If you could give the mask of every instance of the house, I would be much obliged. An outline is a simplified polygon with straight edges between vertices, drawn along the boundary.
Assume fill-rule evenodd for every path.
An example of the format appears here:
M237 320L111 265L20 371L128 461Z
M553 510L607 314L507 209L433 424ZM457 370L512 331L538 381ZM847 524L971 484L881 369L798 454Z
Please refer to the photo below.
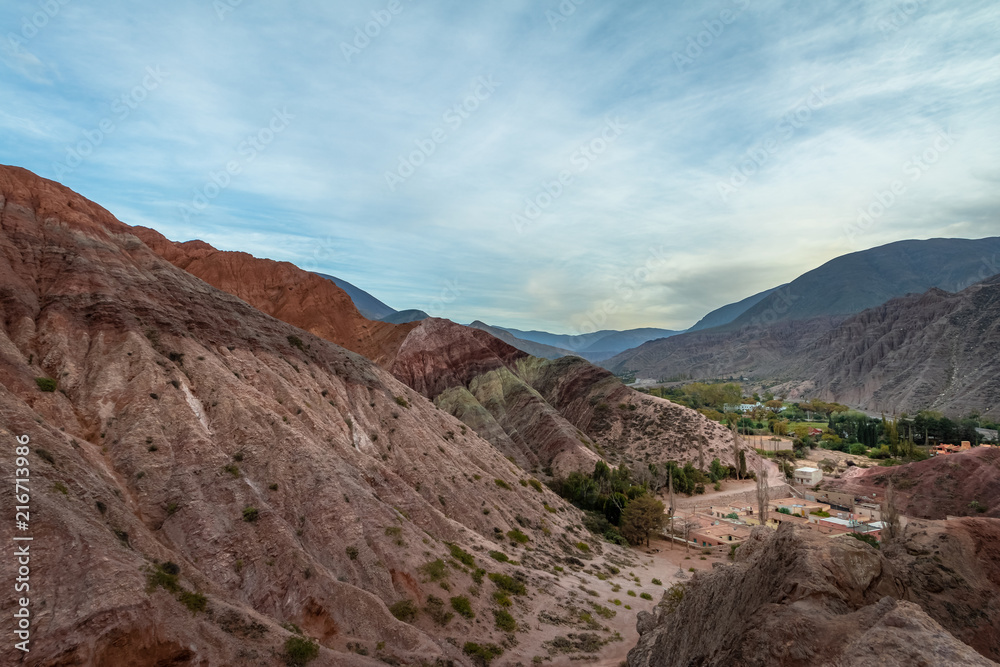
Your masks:
M780 510L786 510L794 515L807 516L812 512L826 512L830 509L829 505L821 502L804 500L797 498L783 498L770 501L770 510L777 512Z
M817 428L810 428L808 432L809 437L810 436L814 436L818 437L823 435L824 432L823 429Z
M694 530L690 534L691 540L695 541L699 546L708 547L730 544L741 544L750 534L750 528L736 524L723 522Z
M798 485L814 486L822 480L823 474L820 469L811 467L801 467L803 468L796 469L793 474L794 483Z

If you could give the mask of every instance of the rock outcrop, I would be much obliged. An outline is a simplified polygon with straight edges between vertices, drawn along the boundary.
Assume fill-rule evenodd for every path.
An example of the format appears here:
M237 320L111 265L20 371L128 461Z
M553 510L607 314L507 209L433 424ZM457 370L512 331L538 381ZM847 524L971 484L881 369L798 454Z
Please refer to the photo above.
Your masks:
M736 551L736 563L696 577L681 589L669 590L652 614L640 614L638 626L642 638L628 656L629 667L663 667L671 665L733 666L982 665L995 664L949 633L927 610L909 599L918 596L900 562L849 536L829 538L786 524L776 532L766 528L756 528L749 540Z

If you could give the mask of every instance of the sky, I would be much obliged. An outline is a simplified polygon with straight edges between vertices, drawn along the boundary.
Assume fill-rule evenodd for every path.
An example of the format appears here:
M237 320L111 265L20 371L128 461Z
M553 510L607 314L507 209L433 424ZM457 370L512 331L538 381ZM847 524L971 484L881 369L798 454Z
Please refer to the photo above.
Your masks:
M256 0L178 0L167 3L79 0L5 0L0 9L0 163L18 165L64 184L108 209L125 223L152 227L174 240L202 239L221 249L244 251L344 278L397 309L418 308L438 317L565 333L650 326L683 330L715 308L783 283L839 255L909 238L993 236L1000 231L1000 5L991 1L773 2L750 0L695 2L562 0L279 2Z

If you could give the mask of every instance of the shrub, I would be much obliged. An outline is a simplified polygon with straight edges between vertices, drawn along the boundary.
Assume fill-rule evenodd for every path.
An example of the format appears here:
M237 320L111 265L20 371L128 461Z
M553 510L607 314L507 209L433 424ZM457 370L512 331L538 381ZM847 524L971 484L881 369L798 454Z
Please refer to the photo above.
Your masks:
M657 578L653 578L651 581L652 584L662 586L662 581Z
M44 449L39 448L34 450L36 455L41 459L45 461L51 465L55 464L54 458L51 453Z
M409 409L410 405L404 396L395 396L394 399L396 403L400 406Z
M345 549L346 554L348 555L349 559L353 561L356 560L359 554L357 547L353 546L347 546Z
M521 531L516 528L507 532L507 537L513 541L519 544L524 544L529 541L529 537Z
M684 584L677 583L668 588L661 603L662 608L669 614L674 612L683 600L686 591Z
M54 379L46 377L36 377L35 380L38 389L43 392L55 392L57 385Z
M517 624L513 616L509 612L504 609L493 609L493 614L495 622L497 628L508 633L516 632Z
M457 613L465 618L470 619L474 618L475 616L468 597L464 596L458 596L450 598L451 606Z
M499 589L514 595L526 595L526 588L524 583L513 577L500 573L490 573L488 576Z
M627 593L627 595L632 597L636 597L636 593L632 590L628 590Z
M207 598L203 595L199 593L187 591L182 591L177 595L177 599L189 609L193 615L205 610L207 606Z
M488 554L490 557L499 562L509 562L509 557L505 553L498 551L489 551Z
M512 602L505 592L498 590L493 592L492 598L495 603L502 607L507 607L511 606Z
M642 592L639 596L641 599L648 600L653 600L652 595L646 592Z
M445 626L453 617L453 613L445 610L443 601L435 596L428 596L425 610L431 617L435 623L441 626Z
M259 511L257 508L250 506L243 508L242 514L243 520L247 522L254 522L258 520L259 516Z
M65 495L68 495L68 489L61 481L56 481L53 486L54 490Z
M499 656L503 653L503 649L494 644L490 644L480 645L473 642L466 642L463 647L463 652L475 661L475 663L484 667L489 665L493 659Z
M399 620L408 623L410 623L415 620L418 614L418 608L411 599L404 599L395 603L389 607L390 612Z
M581 551L589 553L590 549L588 545L584 542L579 542L574 546Z
M302 340L298 336L294 335L288 335L287 339L290 345L297 348L302 351L306 351Z
M475 567L475 560L473 556L457 545L451 543L447 543L451 556L458 561L469 567Z
M226 472L228 472L231 476L236 477L240 477L240 470L236 465L232 464L228 464L222 469Z
M870 535L866 534L854 533L849 533L850 536L868 544L876 549L880 549L879 541L874 537Z
M284 645L284 663L290 667L302 667L319 656L319 648L317 644L311 640L298 636L292 636L287 639Z
M445 579L447 576L447 569L443 560L439 558L433 561L426 563L419 568L431 581L439 581Z
M528 482L532 488L533 488L539 493L543 492L543 488L540 481L532 478Z
M495 481L496 486L497 486L506 490L511 490L511 486L508 483L501 479L497 478Z

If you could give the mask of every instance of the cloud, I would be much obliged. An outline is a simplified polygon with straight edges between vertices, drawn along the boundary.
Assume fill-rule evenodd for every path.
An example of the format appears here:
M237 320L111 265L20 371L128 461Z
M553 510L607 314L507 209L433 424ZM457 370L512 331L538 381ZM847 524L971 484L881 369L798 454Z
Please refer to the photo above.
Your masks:
M394 15L383 1L305 7L300 3L240 3L220 16L210 3L188 0L139 10L132 3L68 4L25 44L34 59L5 52L0 84L5 99L3 160L61 180L130 222L140 221L180 240L195 238L339 275L399 309L430 306L452 319L563 331L589 326L685 328L710 310L793 278L837 255L905 238L995 234L1000 129L996 118L1000 57L993 34L1000 12L995 3L885 2L821 6L791 1L773 5L740 0L681 6L635 1L606 6L583 2L567 15L556 2L402 4ZM896 180L905 180L906 190L874 223L858 227L858 214ZM107 117L116 128L72 171L58 166ZM140 87L148 66L167 74L124 119L115 115L115 102ZM906 163L929 148L940 131L954 132L955 142L913 181ZM37 7L25 1L0 8L0 20L16 26ZM277 109L292 115L282 132L265 133ZM413 170L393 190L386 182L403 160ZM252 152L246 141L270 138ZM485 96L482 77L497 83ZM234 161L240 171L221 176ZM61 85L45 84L56 71Z

